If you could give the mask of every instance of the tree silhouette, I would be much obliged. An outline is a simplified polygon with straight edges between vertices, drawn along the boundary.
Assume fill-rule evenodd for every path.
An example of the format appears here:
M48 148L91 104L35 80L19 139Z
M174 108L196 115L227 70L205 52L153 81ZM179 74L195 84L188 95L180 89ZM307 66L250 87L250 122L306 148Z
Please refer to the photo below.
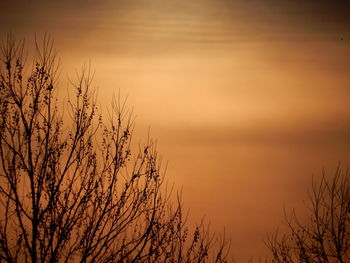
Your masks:
M277 232L268 238L267 244L273 255L273 262L315 262L319 263L330 262L334 262L343 263L350 262L350 174L348 170L344 171L338 167L333 177L329 179L324 172L321 180L318 184L313 182L310 196L308 206L310 212L309 221L306 223L300 221L296 215L295 210L289 215L285 216L289 233L281 237L278 236Z
M99 114L91 87L92 75L88 68L82 71L77 81L71 84L75 92L65 105L58 101L57 94L58 65L52 41L45 36L42 45L35 41L35 55L29 68L24 59L24 43L15 41L12 35L8 35L1 45L0 87L0 262L226 262L227 241L223 238L219 240L213 236L203 224L197 226L192 235L187 228L180 196L173 198L167 193L154 142L150 139L135 155L131 150L131 139L133 128L133 118L124 101L116 98L106 120Z

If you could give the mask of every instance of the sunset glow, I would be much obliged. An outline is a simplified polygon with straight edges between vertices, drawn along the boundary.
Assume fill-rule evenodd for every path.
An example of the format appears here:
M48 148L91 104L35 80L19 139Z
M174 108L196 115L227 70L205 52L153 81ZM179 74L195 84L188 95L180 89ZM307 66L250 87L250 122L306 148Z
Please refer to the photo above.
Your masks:
M60 61L60 87L64 94L69 78L74 78L74 72L89 62L95 71L94 84L97 88L100 108L109 105L112 95L120 93L126 97L136 116L135 145L147 137L148 129L157 141L158 149L167 168L167 181L182 191L185 208L190 210L190 221L199 221L204 217L214 232L224 231L231 240L231 254L238 260L258 259L269 255L263 241L267 233L276 230L283 218L283 207L303 210L303 200L307 200L307 190L313 176L318 177L324 169L331 173L338 164L350 166L350 4L345 1L308 1L180 0L24 1L16 0L0 2L0 31L3 39L8 31L14 33L17 39L25 38L31 44L35 34L39 39L46 33L53 37Z

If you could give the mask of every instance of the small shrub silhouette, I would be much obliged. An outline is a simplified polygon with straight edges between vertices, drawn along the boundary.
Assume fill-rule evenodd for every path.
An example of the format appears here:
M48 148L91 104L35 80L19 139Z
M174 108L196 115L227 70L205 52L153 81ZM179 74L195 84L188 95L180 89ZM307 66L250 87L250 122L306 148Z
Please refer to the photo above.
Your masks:
M343 171L339 166L331 180L324 172L321 180L318 184L313 181L310 197L308 204L310 215L306 223L300 221L294 210L290 215L286 214L285 219L289 232L281 237L276 233L268 237L267 244L273 256L273 262L286 262L290 263L297 262L313 262L317 263L332 262L343 263L350 262L350 174L348 170Z

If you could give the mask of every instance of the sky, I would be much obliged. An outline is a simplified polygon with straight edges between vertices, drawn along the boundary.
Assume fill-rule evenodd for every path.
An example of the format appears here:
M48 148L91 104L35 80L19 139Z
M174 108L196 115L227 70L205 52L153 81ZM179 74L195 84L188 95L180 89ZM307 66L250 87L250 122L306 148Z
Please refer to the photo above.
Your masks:
M190 209L191 221L199 221L203 216L212 229L220 233L223 229L231 240L232 253L238 261L267 256L263 239L281 225L284 207L302 211L312 177L318 178L323 168L331 175L339 163L346 167L350 165L350 73L350 5L348 1L224 0L129 0L25 1L15 0L0 2L0 32L3 39L9 31L31 43L35 34L40 37L47 33L54 38L55 46L61 61L61 79L71 77L85 63L90 63L95 71L95 82L101 104L108 104L112 94L120 93L126 96L136 115L137 137L145 137L149 128L153 137L157 139L159 151L164 162L168 162L167 179L182 191L185 207Z

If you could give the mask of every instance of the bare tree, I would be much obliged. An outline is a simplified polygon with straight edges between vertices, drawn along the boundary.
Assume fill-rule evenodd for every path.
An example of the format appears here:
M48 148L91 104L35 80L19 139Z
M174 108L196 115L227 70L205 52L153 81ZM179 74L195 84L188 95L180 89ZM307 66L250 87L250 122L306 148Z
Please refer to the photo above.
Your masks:
M280 237L276 233L268 238L267 244L273 255L273 262L336 262L343 263L350 262L350 174L348 170L343 171L339 166L331 180L324 172L321 181L318 183L313 182L312 189L308 203L311 214L307 223L300 221L293 210L290 216L286 214L286 223L290 233Z
M98 113L91 86L92 75L88 68L83 71L77 81L72 84L76 94L70 97L65 107L70 118L67 119L60 103L57 98L57 62L51 39L45 37L42 45L35 41L36 50L31 68L24 62L24 42L16 42L12 36L8 35L1 45L0 86L0 262L226 262L227 243L225 238L218 241L203 225L199 225L190 236L183 214L180 195L173 199L165 188L155 145L150 139L136 154L132 154L131 139L133 127L133 118L124 101L115 98L107 122Z

